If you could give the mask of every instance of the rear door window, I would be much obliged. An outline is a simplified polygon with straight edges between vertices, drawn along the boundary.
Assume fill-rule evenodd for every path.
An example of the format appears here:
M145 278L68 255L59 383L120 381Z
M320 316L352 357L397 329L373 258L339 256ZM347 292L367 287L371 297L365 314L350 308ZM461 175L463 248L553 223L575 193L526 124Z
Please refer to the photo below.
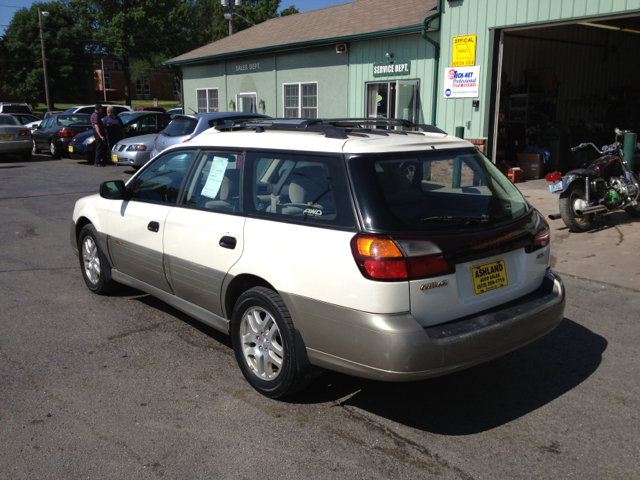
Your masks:
M462 228L481 228L519 218L529 211L530 207L520 193L496 167L476 150L442 150L401 155L355 156L348 160L358 203L367 228L373 230L399 232L431 232L455 230Z
M252 195L245 202L249 209L260 216L282 221L352 228L355 224L342 158L332 157L312 156L304 154L249 153L247 157L247 167L251 172L251 187L244 189Z

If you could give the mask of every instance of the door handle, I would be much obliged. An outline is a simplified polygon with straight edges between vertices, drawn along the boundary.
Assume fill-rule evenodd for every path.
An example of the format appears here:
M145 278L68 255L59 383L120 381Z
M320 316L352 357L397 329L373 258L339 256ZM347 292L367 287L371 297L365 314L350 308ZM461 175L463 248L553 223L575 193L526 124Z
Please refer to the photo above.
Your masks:
M223 236L220 240L219 244L221 247L231 249L235 249L237 243L237 239L235 237L227 236Z
M154 221L153 221L149 223L147 229L149 230L147 231L158 232L159 230L159 223Z

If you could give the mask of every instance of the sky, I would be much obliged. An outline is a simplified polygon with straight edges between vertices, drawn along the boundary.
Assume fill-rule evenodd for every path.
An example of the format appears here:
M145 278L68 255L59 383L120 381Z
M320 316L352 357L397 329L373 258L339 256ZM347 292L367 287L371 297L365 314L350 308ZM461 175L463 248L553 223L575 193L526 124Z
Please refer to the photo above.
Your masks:
M29 8L33 4L35 0L0 0L0 35L3 35L14 14L19 8L24 7ZM294 5L302 12L318 9L339 4L346 3L352 0L281 0L281 9Z

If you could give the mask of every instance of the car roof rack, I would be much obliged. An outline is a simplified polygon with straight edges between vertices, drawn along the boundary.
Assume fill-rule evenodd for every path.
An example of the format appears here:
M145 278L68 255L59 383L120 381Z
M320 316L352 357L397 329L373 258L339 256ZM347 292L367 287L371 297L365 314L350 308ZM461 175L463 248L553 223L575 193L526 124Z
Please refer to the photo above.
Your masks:
M447 133L434 126L414 123L407 120L399 119L375 118L349 118L327 119L275 118L273 119L260 119L238 120L228 125L215 127L221 131L232 131L250 129L260 133L269 130L318 132L324 134L326 138L347 139L351 136L367 137L371 135L389 136L389 134L398 135L418 134L418 131L394 130L393 127L399 127L415 129L420 129L425 132L445 134Z

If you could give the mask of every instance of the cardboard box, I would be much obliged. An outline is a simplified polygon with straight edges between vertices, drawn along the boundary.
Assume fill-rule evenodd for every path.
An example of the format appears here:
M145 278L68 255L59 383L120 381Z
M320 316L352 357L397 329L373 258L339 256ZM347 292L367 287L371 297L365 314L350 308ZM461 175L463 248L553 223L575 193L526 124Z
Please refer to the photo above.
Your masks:
M541 154L528 154L518 153L517 156L520 167L523 171L524 175L524 180L532 180L542 178L544 167L543 159Z

